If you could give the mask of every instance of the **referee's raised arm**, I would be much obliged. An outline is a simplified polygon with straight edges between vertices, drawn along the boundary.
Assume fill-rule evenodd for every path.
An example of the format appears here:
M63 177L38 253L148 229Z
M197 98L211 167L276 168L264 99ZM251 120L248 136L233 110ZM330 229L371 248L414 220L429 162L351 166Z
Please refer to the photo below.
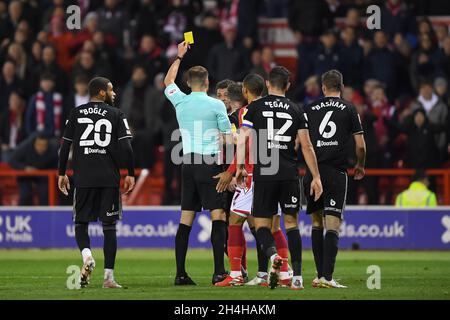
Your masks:
M174 83L177 76L178 71L181 61L189 48L189 44L185 41L181 42L183 43L178 44L178 54L176 58L170 67L168 71L164 80L164 83L166 87Z

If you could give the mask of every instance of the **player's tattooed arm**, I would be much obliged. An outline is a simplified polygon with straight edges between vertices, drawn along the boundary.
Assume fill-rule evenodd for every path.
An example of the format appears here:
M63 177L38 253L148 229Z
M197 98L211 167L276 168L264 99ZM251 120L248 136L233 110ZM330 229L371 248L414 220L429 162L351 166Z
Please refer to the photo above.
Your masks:
M174 83L177 76L179 67L181 63L181 60L184 56L189 48L189 44L187 42L183 41L182 43L178 44L178 55L177 57L172 64L169 69L164 80L165 87L166 86L167 86Z
M308 129L299 129L298 132L297 137L300 142L301 149L306 163L312 175L313 179L311 183L310 195L314 194L315 202L319 199L323 191L318 166L316 155L312 144L310 138Z
M357 158L357 162L355 167L354 170L354 179L357 180L362 180L365 175L365 168L364 170L365 165L366 151L366 146L363 134L356 134L358 135L354 135L355 143L355 150Z

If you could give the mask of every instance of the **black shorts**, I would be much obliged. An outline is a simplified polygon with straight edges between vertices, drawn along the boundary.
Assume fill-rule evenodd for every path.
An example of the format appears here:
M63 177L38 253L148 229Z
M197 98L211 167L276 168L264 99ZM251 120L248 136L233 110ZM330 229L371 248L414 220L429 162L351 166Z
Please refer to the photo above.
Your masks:
M74 211L73 221L76 223L87 223L99 220L105 223L111 223L121 219L122 217L122 208L121 197L119 188L75 188L74 193L73 211Z
M311 172L307 171L303 181L304 190L307 201L307 214L311 214L323 210L323 215L331 215L343 219L343 212L345 207L347 191L348 177L345 170L338 169L325 165L319 165L319 169L323 188L323 194L315 203L309 192L312 179Z
M271 218L278 213L278 206L280 205L281 210L284 214L293 215L298 213L301 205L300 192L300 185L298 180L288 180L286 181L254 181L252 212L252 216L260 218Z
M182 166L182 192L181 209L183 210L199 212L203 209L207 210L224 209L225 205L224 193L218 193L216 190L218 179L212 178L223 171L222 167L223 166L215 163L211 164L201 163L188 163L184 162Z

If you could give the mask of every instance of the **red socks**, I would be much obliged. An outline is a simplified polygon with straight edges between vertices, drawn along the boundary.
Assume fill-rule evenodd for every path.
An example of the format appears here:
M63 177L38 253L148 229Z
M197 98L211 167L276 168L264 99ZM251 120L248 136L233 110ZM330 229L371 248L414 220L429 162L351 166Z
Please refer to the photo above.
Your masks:
M245 248L245 240L243 231L242 226L230 225L228 228L229 235L228 238L228 254L230 265L231 271L241 271L241 265L243 262L242 258L244 254ZM245 260L246 264L246 258Z
M284 234L281 229L273 233L273 236L275 240L277 252L279 256L283 259L283 263L281 267L281 272L287 272L288 270L288 246L287 241Z

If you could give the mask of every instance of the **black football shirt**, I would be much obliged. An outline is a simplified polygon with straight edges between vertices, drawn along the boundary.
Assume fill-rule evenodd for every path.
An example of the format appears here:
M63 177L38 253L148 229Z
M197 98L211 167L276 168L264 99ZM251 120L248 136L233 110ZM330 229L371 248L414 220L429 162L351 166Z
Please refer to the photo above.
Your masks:
M132 137L128 124L121 110L117 108L101 102L90 102L71 110L66 126L63 139L71 141L73 146L73 159L72 163L74 174L75 187L88 187L92 188L103 187L119 187L120 181L120 161L119 140Z
M348 146L354 134L363 134L363 130L360 119L355 107L350 103L342 99L335 97L325 97L307 105L305 109L308 119L310 137L313 144L317 158L319 164L326 164L341 169L345 169L348 161Z
M269 95L252 102L247 108L247 112L244 116L243 125L254 129L251 139L251 153L254 164L253 181L267 181L294 180L298 179L297 158L297 153L295 149L295 142L299 129L308 129L306 116L302 108L285 97L272 95Z

